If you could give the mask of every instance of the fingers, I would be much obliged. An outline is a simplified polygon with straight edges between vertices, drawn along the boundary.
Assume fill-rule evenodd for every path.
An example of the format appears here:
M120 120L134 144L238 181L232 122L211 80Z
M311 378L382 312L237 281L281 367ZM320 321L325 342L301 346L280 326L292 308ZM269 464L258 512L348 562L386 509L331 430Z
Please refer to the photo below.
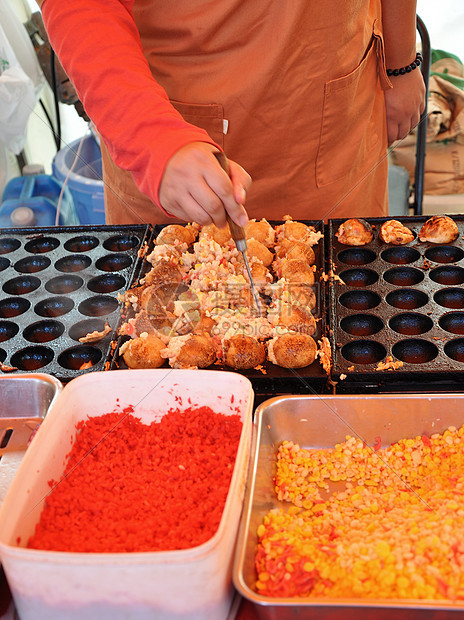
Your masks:
M161 184L159 194L161 205L169 214L188 221L194 221L201 225L212 223L219 227L224 227L226 223L226 210L235 222L243 226L247 223L248 217L243 206L246 197L246 193L251 184L251 177L236 162L229 162L230 168L230 176L220 165L212 153L218 150L212 145L205 143L191 143L180 149L171 158L166 167Z

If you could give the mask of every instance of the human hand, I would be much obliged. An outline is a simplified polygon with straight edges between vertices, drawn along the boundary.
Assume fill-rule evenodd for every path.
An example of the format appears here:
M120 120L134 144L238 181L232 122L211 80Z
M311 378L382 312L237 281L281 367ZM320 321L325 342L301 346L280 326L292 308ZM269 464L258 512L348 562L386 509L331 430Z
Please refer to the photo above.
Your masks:
M385 92L386 111L388 142L390 146L394 141L405 138L411 130L419 123L420 117L424 110L426 105L425 96L425 85L421 71L417 69L403 75L390 77L393 87Z
M234 222L241 226L246 225L248 218L244 205L247 192L251 184L251 178L245 170L235 162L229 160L230 176L223 170L213 153L218 149L209 143L193 142L179 149L168 162L161 183L159 194L161 206L171 215L187 221L194 221L201 225L213 223L220 228L226 226L226 210Z

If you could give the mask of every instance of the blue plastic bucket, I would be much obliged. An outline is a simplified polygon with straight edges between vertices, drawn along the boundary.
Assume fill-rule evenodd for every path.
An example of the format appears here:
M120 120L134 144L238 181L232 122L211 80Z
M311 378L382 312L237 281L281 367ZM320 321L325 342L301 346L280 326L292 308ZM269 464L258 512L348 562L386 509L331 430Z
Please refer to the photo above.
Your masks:
M76 157L81 139L72 142L56 154L52 162L52 171L54 176L63 183L69 174L67 185L73 197L76 211L80 224L89 225L100 225L105 224L104 199L102 175L102 164L100 148L93 135L84 136L79 158L70 173L71 168Z
M9 181L5 187L0 208L0 228L39 226L54 226L56 221L56 212L62 188L62 183L50 175L41 174L37 175L28 175L14 178ZM69 189L65 188L62 195L60 206L59 225L70 226L80 224L76 212L73 199Z

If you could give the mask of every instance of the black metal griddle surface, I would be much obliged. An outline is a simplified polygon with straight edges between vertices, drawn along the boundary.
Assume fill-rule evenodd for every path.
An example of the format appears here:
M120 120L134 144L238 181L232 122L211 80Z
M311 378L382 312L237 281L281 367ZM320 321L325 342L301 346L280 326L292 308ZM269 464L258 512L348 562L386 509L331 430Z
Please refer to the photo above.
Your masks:
M381 224L390 218L365 218L374 228L374 239L367 245L355 247L341 244L335 236L339 226L345 220L330 220L327 233L328 257L335 273L344 283L334 279L329 291L330 325L333 335L333 374L337 377L346 373L346 382L357 381L372 385L379 382L396 382L405 388L408 381L426 383L430 380L449 383L461 380L464 366L464 216L452 216L459 229L459 237L455 242L445 245L419 242L418 235L421 227L429 217L423 216L395 218L410 228L416 236L412 242L402 246L386 245L378 237ZM403 362L402 366L394 370L377 370L379 364L389 358Z
M64 381L86 372L102 370L109 353L113 331L120 320L120 306L118 294L129 288L142 263L138 253L148 234L149 226L88 226L84 227L65 227L0 229L0 360L3 372L14 372L13 367L22 372L39 372L48 373ZM112 330L101 340L94 343L80 343L79 339L94 331L102 331L106 321Z

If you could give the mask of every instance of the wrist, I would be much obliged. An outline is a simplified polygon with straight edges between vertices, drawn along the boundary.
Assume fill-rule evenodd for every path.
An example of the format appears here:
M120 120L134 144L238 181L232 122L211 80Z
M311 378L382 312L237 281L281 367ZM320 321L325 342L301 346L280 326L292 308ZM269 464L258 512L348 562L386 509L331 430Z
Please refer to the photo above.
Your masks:
M395 76L401 76L410 73L419 67L423 60L422 54L419 52L417 52L414 60L408 64L400 67L392 68L387 68L386 72L389 77Z

